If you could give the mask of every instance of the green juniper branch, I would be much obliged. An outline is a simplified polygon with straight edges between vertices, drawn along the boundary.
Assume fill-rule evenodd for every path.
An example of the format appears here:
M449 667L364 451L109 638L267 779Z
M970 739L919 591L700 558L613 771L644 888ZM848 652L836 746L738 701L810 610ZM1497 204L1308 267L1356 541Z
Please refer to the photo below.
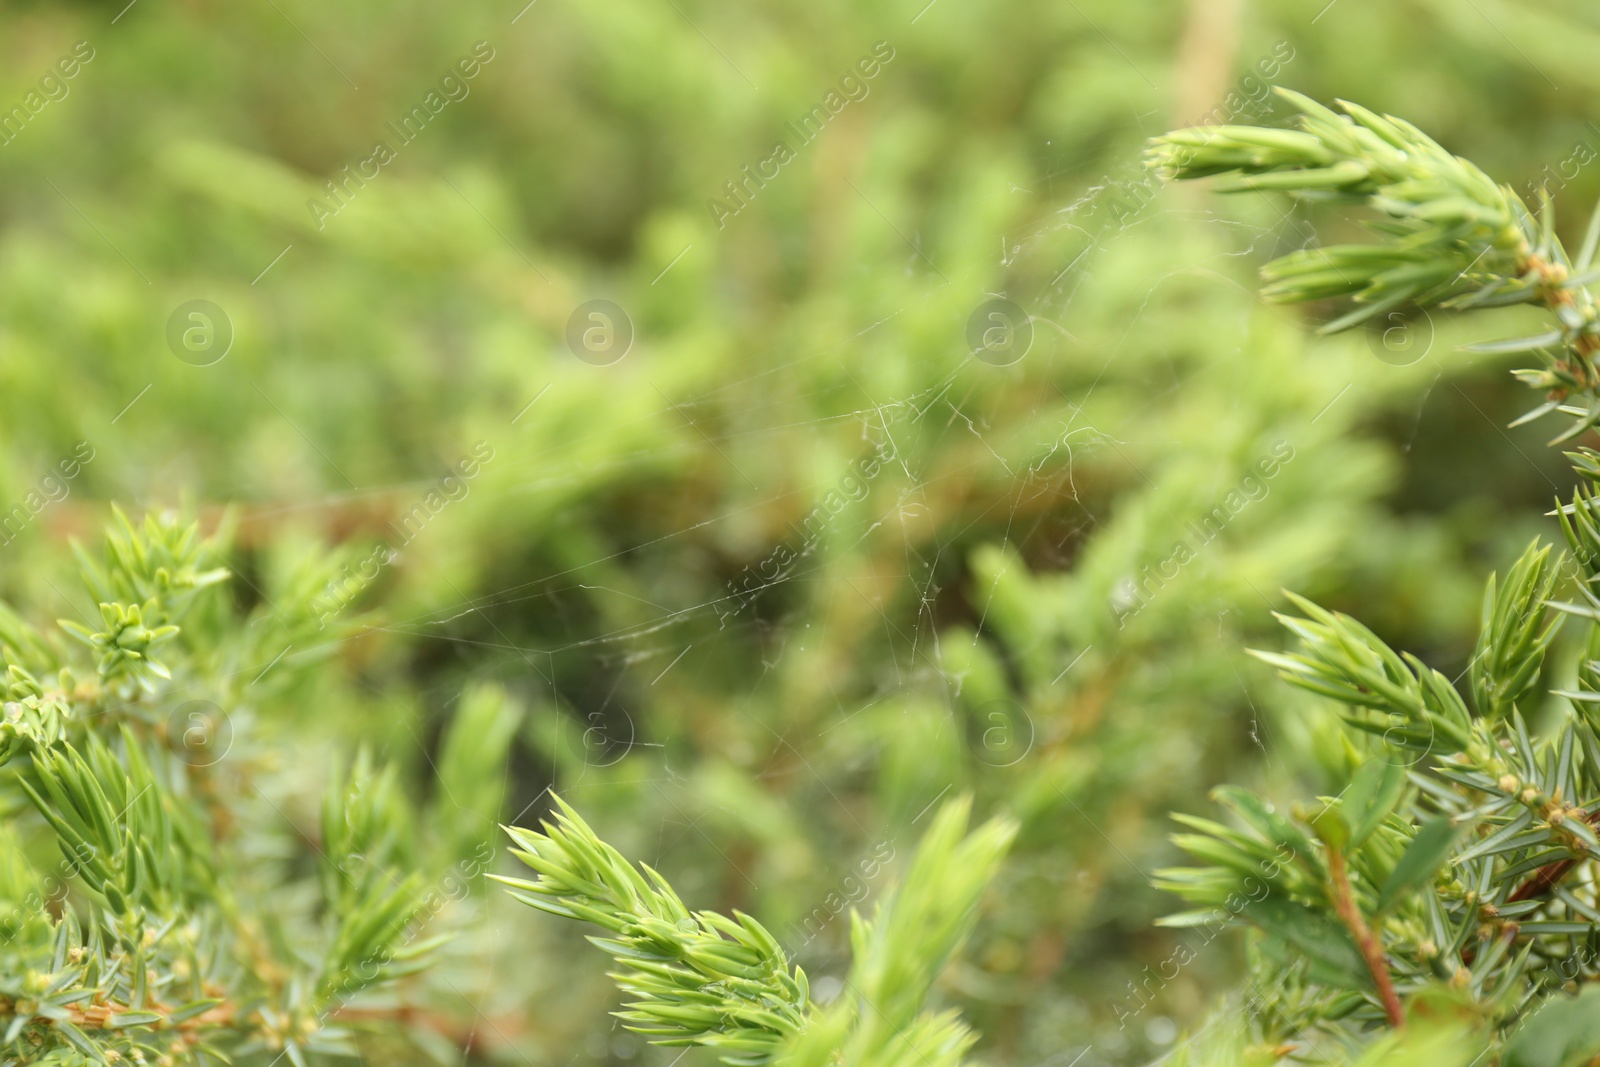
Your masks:
M1289 683L1336 705L1345 724L1345 788L1285 813L1244 789L1217 790L1235 826L1179 815L1192 831L1174 840L1204 865L1160 871L1160 883L1195 907L1164 921L1177 927L1222 921L1251 928L1256 987L1276 990L1234 1021L1242 1042L1212 1042L1185 1052L1182 1062L1198 1062L1205 1047L1222 1063L1308 1052L1328 1041L1335 1062L1366 1062L1432 1046L1443 1063L1492 1053L1507 1066L1591 1062L1600 1049L1600 911L1600 834L1600 452L1582 446L1568 455L1583 484L1554 510L1576 566L1535 540L1501 581L1489 576L1465 692L1414 655L1398 653L1358 621L1290 594L1298 614L1279 616L1298 646L1290 652L1255 652ZM1481 353L1538 353L1544 366L1515 373L1549 395L1529 418L1556 411L1576 417L1557 439L1570 440L1600 424L1600 325L1589 285L1600 233L1597 209L1577 255L1569 257L1555 233L1553 205L1546 196L1536 216L1514 193L1401 120L1341 102L1342 115L1286 91L1302 112L1298 130L1227 126L1176 131L1152 142L1148 162L1172 178L1220 177L1223 191L1285 192L1307 200L1366 207L1379 241L1291 252L1262 268L1264 297L1284 303L1349 297L1353 305L1321 329L1335 333L1397 308L1436 307L1460 311L1522 303L1539 304L1555 314L1554 328L1531 337L1470 346ZM1536 734L1527 717L1543 701L1546 653L1567 619L1586 626L1576 689L1556 692L1569 706L1547 730ZM1583 988L1582 1006L1567 1012L1559 994ZM1576 601L1560 600L1569 574Z
M249 688L280 639L303 630L316 580L241 619L213 595L229 577L218 540L202 538L196 526L153 514L139 526L115 511L102 560L76 549L83 583L99 612L99 622L60 622L68 641L33 629L13 610L0 605L0 665L5 669L0 735L0 797L16 814L0 832L0 1057L6 1063L203 1065L260 1052L305 1067L311 1053L352 1054L357 1034L331 1019L349 1000L422 967L439 939L416 937L425 898L415 848L418 817L403 803L393 771L359 755L347 777L336 768L323 803L321 900L304 909L292 865L233 824L261 798L278 807L254 782L264 758L242 741L222 775L212 765L225 754L195 751L187 708L199 704L226 718L274 691ZM63 859L46 875L28 860L48 846ZM311 668L308 661L279 667L284 684Z
M537 873L534 879L499 877L517 899L551 914L596 925L611 936L589 938L622 968L611 976L631 999L618 1016L627 1027L662 1045L713 1047L725 1062L746 1067L777 1061L802 1067L842 1062L880 1067L955 1067L975 1037L952 1013L924 1011L934 980L971 930L978 901L1014 834L1014 825L999 818L966 835L968 802L946 803L929 828L904 883L879 908L871 923L851 917L855 962L840 1002L822 1009L811 1000L808 979L766 929L749 915L688 910L663 877L646 865L635 866L597 836L572 808L556 797L556 813L540 832L508 827L519 858Z
M1482 353L1538 353L1545 366L1518 372L1523 381L1550 394L1534 415L1560 410L1579 418L1558 440L1569 440L1600 422L1600 312L1587 286L1600 278L1594 262L1600 246L1600 205L1593 215L1577 256L1569 256L1556 234L1553 205L1546 195L1536 215L1508 185L1495 183L1475 165L1449 153L1410 123L1342 101L1343 116L1295 92L1276 90L1301 110L1299 130L1220 125L1176 131L1152 142L1146 161L1167 177L1183 180L1221 175L1223 192L1284 191L1310 201L1366 206L1375 213L1368 225L1387 241L1311 248L1284 255L1262 269L1264 297L1285 303L1351 296L1356 305L1321 328L1326 333L1346 329L1398 308L1440 306L1454 311L1538 303L1555 314L1553 328L1535 335L1471 346Z
M552 914L593 923L613 936L590 940L614 956L624 971L614 976L624 992L636 998L620 1016L630 1027L664 1045L704 1045L719 1049L730 1063L765 1063L785 1040L801 1030L810 1006L808 983L802 971L791 967L781 947L758 921L737 912L733 920L709 911L690 912L666 881L648 866L635 867L596 836L575 812L557 797L558 813L542 834L507 828L518 847L514 854L540 875L534 880L502 878L517 899Z

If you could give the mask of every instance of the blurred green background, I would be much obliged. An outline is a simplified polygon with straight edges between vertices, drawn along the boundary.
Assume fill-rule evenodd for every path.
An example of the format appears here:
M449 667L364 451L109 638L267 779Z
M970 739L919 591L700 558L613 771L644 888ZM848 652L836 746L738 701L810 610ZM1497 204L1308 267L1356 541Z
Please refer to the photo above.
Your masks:
M541 0L498 3L8 3L0 36L0 515L0 592L46 619L65 610L43 562L102 525L109 505L192 508L210 524L234 504L246 601L307 544L338 545L353 576L325 594L327 611L363 622L355 639L286 653L338 658L340 674L271 711L309 760L332 740L368 740L432 798L441 737L471 684L503 686L517 712L503 819L532 823L557 787L627 854L659 867L694 905L748 910L764 919L827 994L847 962L848 915L893 879L934 800L963 790L1024 826L972 946L940 988L985 1033L980 1055L994 1064L1143 1063L1159 1056L1237 973L1238 943L1219 937L1179 969L1149 872L1173 860L1167 816L1227 780L1303 795L1317 787L1325 723L1241 651L1278 642L1270 617L1286 586L1350 611L1452 675L1466 663L1483 571L1508 565L1567 475L1537 428L1503 430L1525 402L1504 365L1455 351L1465 336L1420 317L1329 340L1310 336L1316 316L1259 306L1254 269L1310 237L1303 208L1162 187L1138 165L1143 139L1181 123L1279 116L1272 83L1401 113L1521 192L1545 181L1579 223L1598 188L1600 11L1572 0L1287 0L706 3L701 0ZM615 1025L604 961L571 930L491 893L435 971L395 995L415 1039L385 1053L406 1062L673 1063ZM999 298L1031 317L1004 359L975 358L971 337ZM57 464L92 453L69 481Z

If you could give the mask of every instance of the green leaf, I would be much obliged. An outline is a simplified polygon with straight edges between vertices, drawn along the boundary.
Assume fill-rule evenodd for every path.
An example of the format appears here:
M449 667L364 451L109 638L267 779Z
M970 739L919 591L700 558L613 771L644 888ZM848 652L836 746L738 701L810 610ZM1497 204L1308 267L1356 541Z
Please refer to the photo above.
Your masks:
M1327 804L1319 811L1310 817L1309 822L1318 837L1328 848L1342 852L1347 848L1351 837L1351 829L1338 804Z
M1385 911L1406 893L1427 882L1444 863L1463 828L1444 815L1424 823L1380 890L1377 908L1379 912Z
M1260 901L1249 904L1240 913L1242 918L1303 953L1312 966L1309 975L1314 980L1338 987L1363 990L1371 988L1371 978L1357 947L1347 931L1333 919L1304 905L1277 896L1269 896Z
M1574 1067L1591 1062L1600 1052L1600 987L1588 986L1575 998L1559 997L1548 1002L1525 1022L1512 1036L1507 1045L1502 1067Z
M1343 796L1342 806L1345 820L1350 827L1348 847L1352 849L1358 848L1396 807L1406 792L1406 768L1398 762L1373 759L1364 763L1356 772Z
M200 1015L223 1002L222 998L207 998L189 1003L180 1008L173 1011L168 1015L169 1022L175 1024L183 1022Z
M67 1021L59 1020L54 1023L54 1028L58 1032L87 1057L94 1062L103 1064L105 1060L99 1049L87 1035L75 1025Z
M1472 343L1462 346L1465 351L1482 354L1506 354L1536 351L1558 344L1562 339L1562 332L1557 329L1536 335L1485 342Z

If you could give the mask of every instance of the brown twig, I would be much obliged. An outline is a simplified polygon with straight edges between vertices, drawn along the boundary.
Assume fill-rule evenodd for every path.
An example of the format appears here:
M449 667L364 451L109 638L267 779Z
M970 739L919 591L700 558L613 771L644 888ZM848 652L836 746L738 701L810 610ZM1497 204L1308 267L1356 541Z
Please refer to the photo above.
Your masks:
M1577 859L1569 858L1542 866L1507 899L1509 904L1533 899L1549 892L1577 863Z
M1206 110L1227 95L1236 71L1241 26L1242 0L1187 0L1187 16L1181 36L1172 79L1175 89L1171 112L1176 125L1186 126L1205 121Z
M1508 904L1536 898L1550 892L1572 869L1579 862L1579 858L1573 857L1549 863L1537 869L1508 899ZM1593 825L1600 825L1600 809L1584 814L1584 820Z
M1558 263L1552 262L1530 252L1526 252L1518 258L1518 269L1522 274L1535 273L1539 279L1542 301L1549 310L1559 313L1560 308L1576 306L1576 299L1570 290L1563 287L1569 275L1567 268ZM1576 380L1580 388L1587 389L1600 385L1592 360L1600 351L1600 335L1584 332L1578 334L1573 344L1577 357L1576 366L1572 361L1562 360L1559 365L1562 370ZM1559 399L1565 399L1566 389L1558 389Z
M1350 932L1371 974L1391 1025L1398 1029L1405 1026L1404 1012L1389 972L1385 953L1378 937L1367 924L1355 900L1349 880L1344 856L1338 849L1329 847L1328 852L1330 877L1332 884L1334 909Z
M483 1055L492 1050L491 1035L484 1032L485 1027L503 1042L510 1042L526 1034L526 1027L515 1017L503 1017L497 1020L483 1015L481 1023L461 1020L442 1011L430 1011L407 1003L389 1008L363 1008L341 1007L332 1016L336 1021L393 1023L424 1028L444 1038L468 1055Z
M238 1025L234 1006L225 999L200 1014L175 1023L168 1018L145 1024L149 1029L172 1031L189 1037L207 1029L230 1028ZM121 1029L111 1021L116 1015L135 1010L129 1005L113 1000L101 999L98 995L86 1004L66 1005L67 1021L83 1030ZM151 1012L166 1017L177 1011L175 1007L151 1000L138 1010ZM13 1015L19 1012L18 1004L0 997L0 1015ZM23 1008L32 1011L32 1007L24 1003Z

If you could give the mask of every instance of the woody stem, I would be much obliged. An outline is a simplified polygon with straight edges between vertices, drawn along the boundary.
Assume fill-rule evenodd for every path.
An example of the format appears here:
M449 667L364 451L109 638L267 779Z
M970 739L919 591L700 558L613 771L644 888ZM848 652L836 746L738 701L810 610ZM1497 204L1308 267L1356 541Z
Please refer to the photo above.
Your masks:
M1577 302L1571 291L1561 286L1567 276L1566 269L1530 252L1525 252L1519 256L1518 267L1520 273L1536 273L1541 280L1542 301L1549 310L1558 313L1563 306L1573 306ZM1576 369L1586 386L1595 384L1589 381L1591 370L1588 360L1600 353L1600 335L1584 331L1578 334L1572 344L1580 364Z
M1386 957L1378 936L1367 924L1355 900L1349 879L1344 855L1337 849L1331 847L1328 851L1330 877L1334 909L1352 935L1373 979L1391 1025L1398 1029L1405 1026L1403 1010L1388 969Z

